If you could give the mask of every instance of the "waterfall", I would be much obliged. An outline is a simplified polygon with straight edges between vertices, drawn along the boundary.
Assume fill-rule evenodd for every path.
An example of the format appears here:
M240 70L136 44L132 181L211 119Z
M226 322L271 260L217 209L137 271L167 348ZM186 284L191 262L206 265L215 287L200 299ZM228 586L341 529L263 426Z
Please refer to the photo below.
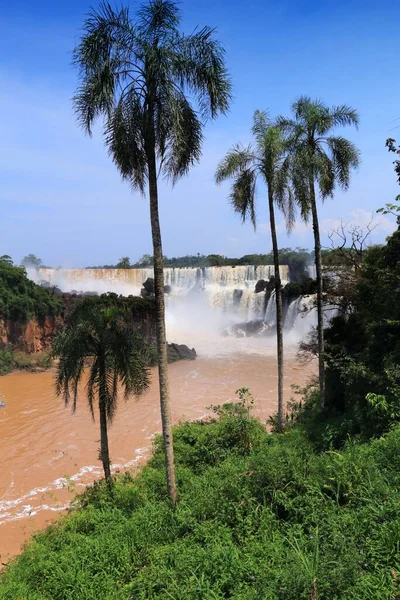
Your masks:
M255 293L255 286L258 280L269 281L273 275L274 269L272 265L243 265L234 267L230 266L193 268L164 268L164 284L170 286L171 292L167 301L167 308L178 318L185 309L201 320L201 315L207 314L206 319L221 323L252 321L264 321L269 328L276 325L276 314L275 291L272 291L266 307L266 292ZM101 293L112 292L125 295L139 295L144 282L154 276L152 268L140 269L55 269L42 268L28 270L29 277L39 283L46 283L58 287L64 292L94 292ZM291 305L288 312L287 327L291 328L296 318L296 307ZM282 265L279 271L284 285L288 280L288 266ZM210 310L214 313L212 317ZM295 306L300 307L299 303Z
M291 330L295 323L297 317L301 309L302 300L301 296L291 302L288 309L285 320L284 326L286 330Z
M268 281L274 273L273 265L244 265L234 267L230 266L193 268L164 268L164 284L170 286L172 296L183 296L195 290L204 290L208 299L209 305L226 313L235 313L239 318L252 320L263 318L265 297L263 292L254 294L256 282L262 279ZM113 292L125 295L139 295L143 284L147 279L154 277L152 269L53 269L41 268L37 270L29 269L28 276L38 283L44 282L59 287L62 291L95 292L100 293ZM281 279L288 282L288 267L283 264L280 268Z
M187 321L194 319L200 328L212 322L215 330L219 330L230 323L242 323L246 321L264 321L267 330L276 325L276 312L275 289L271 293L266 306L266 295L264 291L255 293L255 287L258 280L269 281L274 273L273 265L244 265L242 266L169 268L164 268L164 283L172 289L167 298L168 317L182 320L186 312ZM94 292L101 293L112 292L125 295L139 295L144 282L153 276L153 269L53 269L41 268L28 270L28 276L38 283L45 283L59 287L63 292ZM287 333L304 336L316 322L316 313L313 296L298 298L290 303L285 319L285 329ZM284 286L288 281L288 266L282 265L279 271ZM312 274L312 264L307 271Z
M308 277L312 279L316 279L316 266L315 264L311 264L306 267L306 272Z
M276 325L276 292L277 291L273 290L268 301L267 307L265 312L264 321L267 325L271 327Z

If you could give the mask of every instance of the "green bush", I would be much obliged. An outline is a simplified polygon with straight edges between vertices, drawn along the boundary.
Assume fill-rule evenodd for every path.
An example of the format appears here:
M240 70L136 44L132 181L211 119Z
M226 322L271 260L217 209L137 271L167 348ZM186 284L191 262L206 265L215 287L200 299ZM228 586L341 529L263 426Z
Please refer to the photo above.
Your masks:
M12 349L8 346L3 346L5 347L0 347L0 375L4 375L8 373L12 370L13 366L13 353Z
M13 364L14 368L23 370L24 369L30 370L41 369L46 369L51 367L53 361L52 356L50 352L46 352L28 353L20 351L15 351L13 355Z
M20 351L14 351L10 345L0 348L0 375L4 375L15 369L24 370L31 370L33 371L51 368L53 360L51 353L45 351L32 354Z
M18 322L24 322L33 316L43 320L46 316L54 316L61 313L62 309L62 304L58 298L52 295L50 291L37 285L27 277L26 272L24 267L17 267L7 261L0 259L0 317Z
M36 536L21 555L6 569L0 580L0 600L130 600L164 600L168 598L176 600L297 600L301 599L348 600L394 600L400 592L397 581L400 568L400 427L396 427L387 436L369 443L347 442L341 451L317 452L300 424L283 434L271 434L249 415L248 393L242 390L239 404L215 408L220 417L209 422L186 423L176 428L174 437L180 502L175 510L166 497L163 453L160 441L156 441L154 457L135 479L130 474L118 475L112 492L103 482L97 483L79 497L77 510Z

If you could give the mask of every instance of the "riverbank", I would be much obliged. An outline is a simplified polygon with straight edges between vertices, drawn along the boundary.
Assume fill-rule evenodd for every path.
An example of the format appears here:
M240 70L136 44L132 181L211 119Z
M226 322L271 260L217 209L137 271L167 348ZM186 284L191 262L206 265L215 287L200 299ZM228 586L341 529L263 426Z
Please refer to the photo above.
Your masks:
M101 464L98 460L98 424L92 421L83 392L79 394L77 410L74 416L54 394L54 378L51 372L32 374L25 372L17 372L0 378L0 390L6 401L6 407L0 409L0 438L2 442L2 476L0 482L0 553L2 562L6 562L20 551L20 547L32 534L65 512L65 508L76 494L102 476ZM247 353L198 358L194 361L180 361L169 366L171 390L172 414L174 423L202 418L210 413L207 406L232 401L235 390L251 383L251 390L255 398L254 412L264 423L276 410L276 367L274 355L266 355L263 341L264 354ZM150 452L154 435L161 430L157 373L153 368L150 389L139 401L120 402L110 433L111 458L115 469L130 470L144 463ZM315 371L314 364L305 369L297 362L295 351L286 354L285 389L285 400L290 400L292 382L303 386ZM243 351L248 340L235 340L237 347L243 341Z
M364 444L349 442L343 451L316 452L300 426L282 435L268 434L260 421L249 417L246 406L223 411L220 421L182 424L174 431L179 493L178 509L173 510L167 499L161 441L157 442L155 455L134 480L130 474L118 476L112 496L104 484L97 484L80 496L78 509L39 535L0 578L0 598L6 600L87 600L166 599L185 600L189 599L276 600L320 599L329 600L392 600L399 597L400 554L398 540L400 505L399 483L400 427L383 438Z
M6 346L0 349L0 376L3 375L18 371L27 371L32 373L43 372L51 368L53 364L51 353L46 351L34 353L29 353L21 351L14 351L11 346Z

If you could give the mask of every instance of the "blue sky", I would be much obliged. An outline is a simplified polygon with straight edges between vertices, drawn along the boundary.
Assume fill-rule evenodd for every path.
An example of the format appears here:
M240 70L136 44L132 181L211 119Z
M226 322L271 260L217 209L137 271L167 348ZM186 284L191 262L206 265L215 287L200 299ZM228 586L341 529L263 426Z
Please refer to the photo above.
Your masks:
M269 251L271 245L262 188L259 194L259 227L256 233L232 214L227 200L228 188L213 185L215 166L234 142L247 142L254 109L269 109L271 115L289 114L292 101L301 94L322 98L329 104L347 103L359 109L361 121L359 131L348 129L342 131L360 147L363 162L354 177L350 191L326 202L320 209L321 225L326 245L328 231L340 217L362 224L369 221L371 213L398 194L391 158L384 146L387 136L400 137L400 87L398 81L398 41L400 6L398 0L277 1L259 0L185 0L181 3L184 29L189 32L197 25L209 24L217 29L225 50L235 92L230 113L207 126L202 162L173 189L165 182L160 185L160 210L166 256L212 252L233 256ZM53 266L81 266L116 262L120 256L129 255L132 260L152 251L147 201L123 183L106 153L99 133L89 140L75 123L70 100L76 84L76 74L70 65L71 53L89 3L85 0L72 0L66 2L18 0L3 5L0 16L1 37L0 42L0 254L8 253L17 261L31 251ZM311 230L300 222L288 238L280 216L279 246L312 247ZM389 218L380 217L371 240L379 243L395 228Z

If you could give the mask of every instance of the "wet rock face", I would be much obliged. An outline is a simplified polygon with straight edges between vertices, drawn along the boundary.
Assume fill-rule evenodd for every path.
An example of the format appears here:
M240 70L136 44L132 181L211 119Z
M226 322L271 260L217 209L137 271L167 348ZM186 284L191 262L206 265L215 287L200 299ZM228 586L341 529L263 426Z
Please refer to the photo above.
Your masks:
M197 356L196 352L194 348L190 349L187 345L179 344L172 343L168 345L168 362L171 363L176 362L182 360L194 360Z
M234 306L238 306L240 303L243 293L244 290L240 289L235 289L233 293L233 302Z
M253 320L240 323L236 323L231 325L224 330L223 333L226 337L243 337L262 336L266 336L271 334L275 332L275 327L271 327L269 326L261 320Z
M268 288L267 287L268 282L266 280L260 279L262 280L257 281L255 288L255 293L263 292L264 291Z
M143 297L153 297L155 293L154 280L154 278L147 278L147 280L142 284L143 286L140 293L142 298ZM165 285L164 288L164 293L168 295L171 294L172 289L170 285Z
M63 326L63 320L60 315L59 317L47 317L40 322L36 319L31 319L24 323L0 319L0 344L5 345L11 345L14 349L26 352L38 352L51 349L52 341L57 332L61 330Z

